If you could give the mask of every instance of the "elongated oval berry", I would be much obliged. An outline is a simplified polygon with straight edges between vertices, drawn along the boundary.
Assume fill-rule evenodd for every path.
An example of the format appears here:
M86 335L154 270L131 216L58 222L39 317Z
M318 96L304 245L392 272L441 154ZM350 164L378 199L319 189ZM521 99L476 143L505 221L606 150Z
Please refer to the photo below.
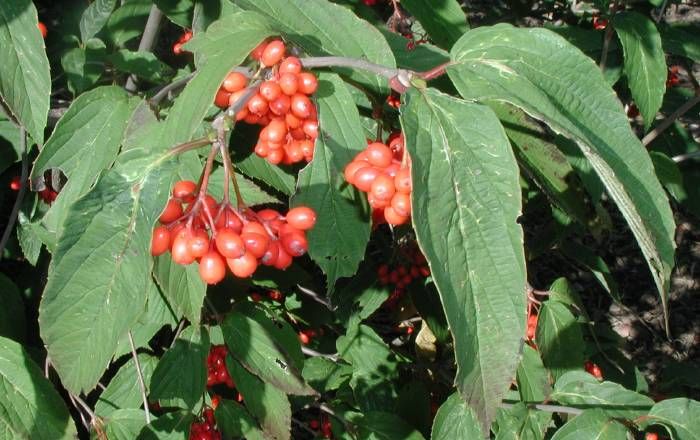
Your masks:
M279 246L279 250L278 257L276 261L273 266L280 270L286 270L292 263L292 256L284 250L283 246Z
M215 239L215 244L218 251L224 258L238 258L244 255L246 251L245 244L243 240L238 233L231 229L218 229Z
M191 202L194 198L194 193L196 189L196 183L192 181L187 180L183 180L175 183L173 187L172 194L173 198L179 199L187 203Z
M280 85L276 81L272 81L268 80L263 82L260 86L258 93L269 102L274 100L278 98L282 92Z
M394 184L394 179L385 174L379 174L374 180L371 185L370 191L373 196L379 200L388 201L392 198L396 191Z
M308 95L314 94L317 89L318 85L317 79L315 75L309 72L303 72L298 75L298 88L299 92Z
M384 216L387 222L391 224L396 226L401 225L407 222L409 217L399 215L391 206L387 206L384 210Z
M282 92L286 95L291 96L297 93L298 87L299 85L297 75L292 73L284 73L279 77L278 83Z
M199 264L199 273L202 280L208 284L216 284L225 278L226 266L222 257L215 250L211 250L201 257Z
M306 120L303 124L303 130L306 135L310 138L315 140L318 136L318 121L314 120Z
M241 239L244 241L247 252L254 256L256 258L262 258L267 250L270 242L269 236L265 233L266 234L262 234L251 232L246 232L244 231L241 235Z
M226 262L231 271L236 277L241 278L246 278L251 276L256 270L258 265L258 261L251 253L247 252L242 256L238 258L234 259L226 259Z
M199 258L205 255L209 250L209 237L207 233L204 229L198 229L192 232L192 236L189 238L188 243L189 250L191 254L194 258Z
M164 224L172 222L180 218L183 214L183 210L182 206L177 200L169 199L164 209L159 218L159 221Z
M304 119L308 118L312 114L312 110L313 104L309 98L305 95L300 93L295 93L291 98L291 106L290 108L292 113L299 118Z
M286 252L292 256L298 257L304 255L308 249L308 242L304 233L302 232L296 232L294 233L289 233L281 236L281 241L282 247Z
M250 55L251 58L255 60L260 60L265 49L268 43L268 39L265 39L255 47L252 51Z
M353 184L361 191L365 192L369 192L372 184L376 177L381 174L381 171L376 168L369 166L365 166L356 171L353 176Z
M241 90L245 88L248 80L246 76L239 72L234 71L229 73L222 83L222 88L228 92L233 93Z
M278 116L283 116L289 112L291 105L291 100L289 96L282 94L274 100L269 103L269 108L270 112Z
M242 222L239 218L231 209L227 207L218 217L215 224L217 228L222 229L226 228L231 230L238 234L240 233L243 226Z
M280 62L285 55L286 49L285 44L281 40L277 39L269 42L263 51L259 61L266 67L270 67Z
M247 103L247 107L250 112L258 115L262 115L266 114L269 110L269 106L267 100L258 93L253 96Z
M316 214L313 209L305 206L301 206L290 209L286 216L287 223L294 228L301 230L307 230L311 229L315 225L316 219Z
M280 75L286 73L299 74L302 69L301 61L297 57L291 56L286 58L281 61L279 66L278 71Z
M282 119L274 119L270 121L270 122L266 128L265 127L268 142L276 143L280 143L284 141L287 133L287 127L285 123Z
M170 247L170 232L167 227L163 226L159 226L154 229L152 237L151 246L151 255L158 256L164 254Z
M369 144L365 151L368 161L373 165L377 167L383 168L387 167L392 163L393 155L390 149L385 145L379 142L376 142Z
M228 107L230 98L232 94L223 89L219 89L215 97L215 101L214 102L216 106L222 109L224 109Z
M344 170L344 177L347 182L353 185L355 184L354 175L359 169L367 167L367 164L368 163L354 160L347 165Z
M390 201L389 200L385 200L377 199L371 192L367 194L367 199L372 209L382 209L390 205Z
M280 249L279 240L271 240L265 253L261 259L260 258L260 263L267 266L274 266L278 260Z
M394 181L396 191L402 193L406 194L410 194L412 185L411 180L410 170L407 168L401 168L396 174Z
M410 195L403 193L397 192L391 200L391 206L397 214L407 217L411 215L411 208Z
M177 264L184 265L188 265L195 261L195 257L191 254L189 246L189 240L191 236L191 231L184 230L183 233L179 233L174 239L171 251L173 261Z

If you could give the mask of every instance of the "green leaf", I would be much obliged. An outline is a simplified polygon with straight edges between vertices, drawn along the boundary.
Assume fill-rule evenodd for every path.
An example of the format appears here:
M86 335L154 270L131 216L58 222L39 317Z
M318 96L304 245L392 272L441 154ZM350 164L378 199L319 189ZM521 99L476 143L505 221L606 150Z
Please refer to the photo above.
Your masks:
M44 46L43 39L37 25L38 20L36 8L31 0L0 1L0 57L2 61L0 69L0 96L15 119L24 127L35 142L43 144L44 132L47 122L51 84L49 65Z
M432 41L439 46L449 49L469 28L467 24L466 16L458 1L454 0L445 0L438 2L427 2L420 0L403 0L400 4L404 7L420 22L428 33Z
M608 440L627 440L627 430L624 425L607 417L601 410L595 409L585 411L568 422L553 435L552 440L580 440L585 439Z
M538 351L528 345L524 345L522 358L518 367L516 376L518 389L522 402L538 402L545 401L551 392L551 388L548 375Z
M182 27L186 28L191 27L193 11L193 1L189 0L154 0L155 5L165 14L170 21Z
M365 267L359 270L358 275L354 277L346 284L337 290L333 292L330 298L331 303L335 310L335 317L347 327L360 322L372 315L388 298L390 293L388 287L379 285L374 278L377 269L373 267Z
M364 416L353 421L356 425L360 438L368 440L424 440L423 435L408 424L402 419L393 413L378 411L364 413Z
M143 410L133 409L120 409L112 413L105 421L105 431L106 437L110 440L131 440L137 437L140 431L142 430L146 423Z
M630 11L614 15L614 28L621 42L624 53L624 70L634 100L639 109L644 121L645 129L649 128L661 106L666 87L667 70L661 37L653 21L649 18L637 12Z
M328 290L332 291L337 279L353 275L363 259L370 232L366 203L360 201L365 197L344 181L343 168L367 145L363 135L358 111L343 81L336 74L320 74L319 79L318 102L319 125L322 129L315 146L313 161L299 173L297 192L292 199L292 206L304 205L310 207L319 214L315 227L307 233L310 257L318 264L327 276Z
M401 114L401 123L412 162L413 191L412 195L413 223L419 244L429 263L454 340L457 366L456 387L468 405L475 410L484 430L488 430L497 407L509 387L517 365L517 354L525 329L525 305L523 291L526 282L522 231L516 220L520 214L521 204L518 168L504 131L494 113L487 107L447 96L431 89L421 91L409 91L407 104Z
M277 31L300 47L311 56L329 55L359 58L391 68L395 68L395 61L392 52L379 31L373 26L356 16L345 7L323 0L235 0L234 3L246 9L255 11L265 16ZM343 68L334 68L333 70L363 84L384 93L388 91L386 80L366 71Z
M443 343L447 342L450 336L446 318L444 311L440 302L440 298L434 283L430 282L422 286L414 284L409 286L409 292L413 303L417 310L436 338L438 342Z
M45 171L52 169L60 169L68 179L55 202L42 220L42 225L58 238L63 231L63 225L70 206L90 189L99 175L113 163L117 156L128 120L138 101L131 98L121 87L107 86L95 89L80 95L71 105L57 124L52 134L35 160L30 177L34 181L42 181Z
M694 61L700 61L700 38L698 38L698 26L684 23L674 23L670 24L662 24L659 30L661 34L663 45L666 52L683 57L688 58Z
M194 415L188 412L169 412L159 417L150 424L145 426L138 435L137 440L184 440L188 438L191 425L194 420Z
M397 67L407 69L418 71L427 71L439 65L450 61L449 53L444 50L430 44L423 44L417 45L409 50L408 45L409 40L398 33L392 32L387 29L379 28L380 31L389 45L396 59Z
M588 270L603 288L615 301L620 302L621 300L617 284L606 262L590 248L579 243L573 240L563 240L558 246L559 251L563 254Z
M222 399L217 407L215 411L215 418L219 429L226 438L233 438L242 437L251 440L264 440L263 432L259 429L255 421L245 408L236 402Z
M544 412L528 408L524 403L518 403L509 409L499 409L494 429L497 433L496 440L544 440L545 436L545 432L552 419L552 413Z
M464 402L458 393L454 393L441 405L436 414L433 423L431 437L432 440L450 440L459 438L464 439L479 439L484 438L479 422L473 412Z
M173 308L178 317L184 317L196 326L200 323L201 311L206 293L206 285L202 280L199 274L198 264L192 264L185 266L179 265L172 261L171 255L165 254L155 259L154 276L164 295L168 302Z
M663 425L669 432L673 440L695 440L700 439L700 404L698 401L685 398L675 398L666 400L656 403L641 424L642 428L656 424Z
M535 28L516 28L504 24L491 27L482 27L469 32L455 44L452 50L453 65L447 68L449 76L465 99L508 101L532 116L547 123L554 131L574 140L602 180L612 199L617 205L635 235L650 268L666 314L670 273L674 263L674 221L667 199L657 178L647 153L631 129L621 104L593 61L553 32Z
M76 95L94 86L99 80L105 69L104 65L106 53L106 46L102 41L96 38L92 38L86 42L85 47L79 47L71 49L62 55L61 60L61 65L66 75L69 90Z
M188 49L200 54L208 60L197 69L194 76L179 96L170 110L163 129L162 145L173 146L178 143L189 141L211 107L222 80L231 69L241 64L250 52L257 44L271 33L257 14L246 12L226 16L212 24L205 33L195 36L188 44Z
M583 225L588 225L594 220L585 203L586 195L565 155L551 142L543 129L523 112L515 107L496 101L487 103L500 119L512 144L519 163L524 170L553 202L568 215Z
M300 369L300 349L298 339L295 338L296 344L289 337L288 325L279 322L280 327L276 327L269 318L256 311L239 307L231 312L221 325L226 344L232 356L238 360L245 368L265 381L290 394L307 395L312 395L316 392L306 384L301 376Z
M261 181L286 195L290 195L295 191L296 181L293 175L279 167L271 164L265 159L254 154L250 154L239 161L239 155L234 155L234 160L236 168L249 177Z
M562 303L579 311L584 311L585 309L583 303L579 294L569 282L566 278L561 277L553 281L549 288L550 295L548 300Z
M584 352L585 345L583 339L581 328L575 317L564 304L557 302L545 301L540 309L536 334L536 341L544 364L550 371L555 380L568 371L581 369L585 361Z
M123 409L137 409L142 407L143 402L137 372L133 358L132 358L120 368L104 390L100 395L98 400L95 405L95 413L101 417L110 417L117 411ZM151 377L158 362L158 358L144 353L138 355L139 363L145 384L150 383ZM143 419L143 409L139 410Z
M116 0L94 0L85 10L82 15L79 23L81 39L84 43L97 34L106 24L117 2Z
M266 192L249 179L238 173L235 174L242 197L248 206L253 206L263 204L278 204L282 202ZM208 191L212 196L218 199L222 199L224 192L223 188L224 178L224 167L219 167L211 174ZM234 198L233 189L229 188L230 196L233 201Z
M43 376L42 372L22 347L18 343L0 336L0 388L4 390L0 395L0 406L3 410L0 414L0 421L4 438L12 439L21 438L41 440L70 439L77 437L76 428L62 399L51 383Z
M121 47L126 43L142 34L152 5L151 0L131 0L115 10L110 16L105 27L105 35L107 40L111 42L114 46Z
M236 385L236 389L241 393L247 409L260 421L260 425L264 431L270 438L282 440L290 438L291 416L291 406L285 393L248 372L239 362L234 360L229 357L226 364L232 378Z
M676 201L680 203L687 202L689 197L684 187L683 179L683 175L679 166L672 158L663 153L652 151L650 155L655 168L656 173L661 183Z
M607 381L600 382L589 373L581 371L571 371L560 377L557 381L551 399L568 406L587 408L593 407L603 410L606 416L613 418L632 419L646 414L655 403L651 398L627 389L616 383Z
M210 348L209 336L205 327L198 327L193 325L184 330L171 348L166 351L153 372L150 383L150 392L149 396L151 399L165 402L165 406L179 405L183 402L186 409L193 409L195 405L201 398L206 389L207 377L207 358Z
M338 389L341 385L349 380L353 371L351 366L339 361L334 361L321 357L312 357L305 361L302 375L307 382L315 389L320 392L328 392Z
M127 49L122 49L108 56L107 60L114 65L114 67L120 71L133 74L138 77L154 83L164 81L172 77L175 74L171 67L161 61L152 52L138 51L131 51Z
M0 273L0 304L3 304L0 308L0 337L8 338L18 342L23 342L26 336L25 308L23 300L19 290L12 280L2 273Z
M138 148L122 154L116 165L100 179L93 189L71 206L66 217L65 228L60 238L51 263L48 280L39 310L41 336L52 362L65 387L73 393L90 390L97 382L106 368L120 340L143 312L151 277L150 241L152 229L167 199L173 172L173 163L168 155L148 155Z

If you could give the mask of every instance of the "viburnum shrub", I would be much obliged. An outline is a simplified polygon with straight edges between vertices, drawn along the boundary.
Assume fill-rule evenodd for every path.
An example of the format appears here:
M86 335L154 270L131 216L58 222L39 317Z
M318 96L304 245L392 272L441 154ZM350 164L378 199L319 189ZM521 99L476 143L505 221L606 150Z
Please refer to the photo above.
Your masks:
M700 13L690 2L551 1L485 2L394 0L96 0L92 1L0 0L0 120L2 232L0 247L0 437L16 439L371 439L690 440L700 431L694 319L692 238L698 214L697 129L699 31L683 21Z

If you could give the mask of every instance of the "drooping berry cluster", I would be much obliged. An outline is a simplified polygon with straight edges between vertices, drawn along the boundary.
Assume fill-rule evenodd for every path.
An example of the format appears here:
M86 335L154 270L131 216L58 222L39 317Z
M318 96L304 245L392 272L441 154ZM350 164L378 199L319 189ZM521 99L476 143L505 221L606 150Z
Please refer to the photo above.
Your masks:
M374 217L393 225L400 225L407 222L411 214L411 188L410 159L404 150L403 136L399 134L391 137L387 145L380 142L371 142L364 151L360 152L345 168L344 175L347 182L353 185L361 191L368 193L368 201L373 210L381 212L381 216Z
M216 421L214 416L214 412L210 407L203 410L202 416L199 420L192 423L190 429L189 440L222 440L222 435L216 425Z
M187 265L199 260L199 275L207 284L215 284L224 279L227 265L235 277L244 278L251 276L261 264L284 270L291 265L293 257L302 256L309 249L305 231L313 227L316 220L314 210L302 206L291 209L285 217L274 209L264 209L258 212L245 208L239 211L227 203L218 203L211 195L197 194L197 184L191 181L178 181L173 188L172 195L159 219L161 226L154 228L151 245L151 254L155 256L161 255L170 250L173 261L178 264Z
M186 43L192 38L193 34L191 30L186 30L179 38L173 46L172 50L175 55L180 55L188 51L182 50L182 46Z
M316 107L309 97L315 92L318 86L317 79L313 73L302 70L302 64L298 57L290 56L286 57L286 45L280 40L264 41L251 53L251 57L270 70L267 80L261 83L256 94L251 97L244 108L237 113L236 118L250 124L257 124L264 127L261 131L254 151L259 156L274 164L291 164L312 159L314 142L318 135L318 124ZM225 108L237 101L246 85L241 75L234 72L228 76L222 85L215 100L217 106Z
M326 414L321 414L321 420L312 419L309 423L309 428L315 431L320 431L320 433L323 438L330 439L333 437L332 430L332 426L330 420Z
M235 385L227 370L225 361L228 352L225 345L213 345L207 357L207 386L212 387L221 384L233 389Z

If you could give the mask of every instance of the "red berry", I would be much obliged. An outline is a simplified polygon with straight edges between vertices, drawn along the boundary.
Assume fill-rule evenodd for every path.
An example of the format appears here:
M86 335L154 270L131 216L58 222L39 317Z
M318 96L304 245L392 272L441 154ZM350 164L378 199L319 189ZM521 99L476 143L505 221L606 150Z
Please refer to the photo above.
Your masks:
M264 234L257 233L251 232L245 232L245 229L240 238L244 241L246 250L257 259L258 258L262 258L265 254L268 248L270 241L269 237L266 233Z
M48 32L47 28L43 22L39 21L37 24L38 29L39 29L41 34L44 39L47 37Z
M184 265L188 265L195 261L195 257L190 253L189 240L191 236L191 231L185 229L179 233L174 239L171 251L173 261L178 264Z
M659 438L658 434L654 433L646 433L645 436L645 440L659 440Z
M258 93L269 102L274 100L279 97L282 92L280 86L277 82L273 81L264 81L260 86Z
M301 73L302 68L301 61L296 57L291 56L282 60L279 66L278 71L280 75L287 73L297 74Z
M231 229L224 228L218 230L215 239L215 244L218 251L224 258L238 258L244 255L246 251L245 244L240 235Z
M10 184L10 189L14 191L19 191L21 187L21 183L20 176L14 176L11 181Z
M173 222L179 218L183 215L183 210L182 206L177 200L169 199L164 209L159 218L159 221L164 224Z
M234 72L229 73L222 83L222 89L226 90L227 92L232 93L242 90L246 87L248 80L246 76L239 72L234 71Z
M257 259L250 252L246 252L242 257L235 259L226 259L227 264L234 275L239 278L245 278L249 277L256 271L258 264Z
M173 187L172 194L174 198L179 199L183 201L188 203L194 200L194 193L197 186L195 182L187 180L183 180L175 183Z
M369 192L371 188L372 183L381 172L376 168L369 166L365 166L356 171L353 176L353 184L361 191L365 192Z
M311 229L315 225L316 219L316 213L310 208L304 206L300 206L292 209L287 213L286 219L289 225L296 229L303 230L307 230Z
M211 250L201 258L199 265L199 274L203 281L208 284L216 284L225 278L226 268L223 259L219 253L214 250Z
M384 217L388 223L396 226L401 225L407 222L409 217L399 215L390 205L384 209Z
M391 150L385 145L379 142L376 142L369 144L365 151L369 163L377 167L383 168L387 167L391 164L393 157Z
M170 232L167 227L163 226L159 226L154 229L152 237L151 246L151 255L156 256L162 255L164 253L169 249L170 245Z
M291 100L289 96L282 94L274 100L269 103L269 110L274 114L278 116L283 116L288 113L291 107Z
M288 233L282 236L281 239L282 246L287 253L293 256L298 257L304 255L308 249L308 242L304 233L300 231Z
M250 55L251 58L255 60L260 60L265 49L268 43L268 40L264 40L254 48Z
M299 92L304 94L309 95L313 94L317 89L318 83L317 79L315 75L309 72L303 72L298 75L298 88Z
M198 258L202 257L208 252L209 248L209 237L207 233L204 229L198 229L193 232L191 237L189 238L188 243L189 250L193 257Z
M371 185L370 189L371 195L373 195L376 199L389 202L394 195L396 191L394 184L394 179L385 174L379 174L374 180Z
M291 98L291 112L296 116L300 118L305 119L312 115L312 111L313 105L309 98L305 95L300 93L295 93Z
M219 89L216 94L214 102L216 106L222 109L228 108L231 95L232 94L223 89Z
M396 174L394 181L396 191L402 193L406 194L410 194L412 186L411 176L409 168L401 168Z
M285 73L280 75L278 82L281 90L285 95L290 96L294 95L297 91L299 86L298 79L297 75L293 73Z
M284 43L280 40L274 40L267 44L267 45L262 52L260 59L260 62L266 67L270 67L276 64L281 61L285 54L286 48Z
M283 249L283 246L279 246L278 257L274 264L274 267L280 270L286 270L292 263L292 256Z
M391 206L397 214L407 217L411 215L411 203L410 196L407 194L397 192L391 199Z

